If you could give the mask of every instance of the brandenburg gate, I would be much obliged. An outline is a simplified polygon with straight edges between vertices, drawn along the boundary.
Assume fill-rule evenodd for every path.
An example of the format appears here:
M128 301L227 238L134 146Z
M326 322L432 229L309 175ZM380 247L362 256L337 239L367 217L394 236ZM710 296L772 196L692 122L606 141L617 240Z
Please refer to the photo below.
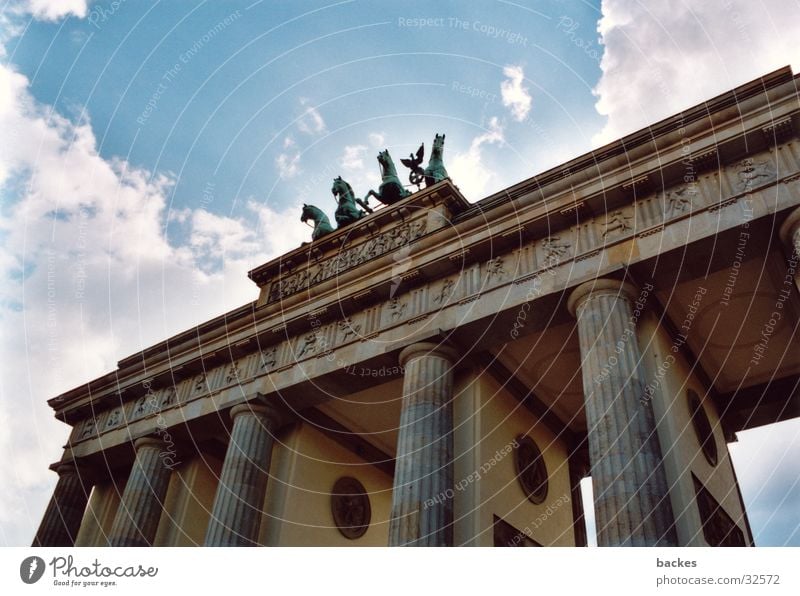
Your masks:
M121 360L116 369L48 401L56 416L73 429L53 470L59 478L33 543L42 546L295 545L386 546L585 546L587 542L579 483L590 474L599 546L754 545L728 447L739 431L800 416L798 255L800 251L800 113L796 78L788 66L471 204L444 169L444 135L437 135L429 167L422 169L423 150L402 162L411 169L411 186L400 184L389 151L381 152L382 185L361 200L341 177L333 181L337 204L335 229L321 208L305 205L302 217L315 223L311 241L248 272L260 291L258 299ZM369 207L370 195L384 206Z

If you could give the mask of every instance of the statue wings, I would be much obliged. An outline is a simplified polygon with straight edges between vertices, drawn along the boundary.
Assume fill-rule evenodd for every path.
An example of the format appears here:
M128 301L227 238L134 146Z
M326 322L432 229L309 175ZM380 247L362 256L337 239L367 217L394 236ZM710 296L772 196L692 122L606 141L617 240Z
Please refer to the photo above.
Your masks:
M411 154L408 159L402 159L400 160L403 165L408 168L414 170L421 164L424 158L424 142L418 150L415 155Z

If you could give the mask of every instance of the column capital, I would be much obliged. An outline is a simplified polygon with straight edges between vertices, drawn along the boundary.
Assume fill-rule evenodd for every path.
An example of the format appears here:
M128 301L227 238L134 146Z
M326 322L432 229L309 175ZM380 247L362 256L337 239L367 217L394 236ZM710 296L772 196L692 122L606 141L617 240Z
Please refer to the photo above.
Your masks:
M422 356L429 355L437 356L449 361L452 364L458 360L459 354L457 350L445 344L429 342L419 342L406 347L399 354L399 364L404 367L411 359Z
M567 302L567 307L570 313L577 318L579 309L589 298L601 295L610 295L618 297L623 297L632 302L636 300L639 293L637 289L633 284L614 279L604 278L600 278L582 283L572 290Z
M784 221L779 230L779 237L786 247L793 251L794 251L797 243L795 239L798 231L800 231L800 206L791 211Z
M153 436L145 436L134 440L133 444L134 450L138 452L142 448L147 447L151 447L161 449L165 447L165 443L163 440Z
M257 401L251 401L238 404L231 408L230 413L230 417L232 421L242 415L248 414L265 420L268 425L274 429L288 421L289 417L288 413L282 408L264 399L260 399Z
M91 468L83 462L78 460L70 460L66 461L61 461L50 466L50 469L57 473L59 477L70 474L74 474L82 478L88 478L91 473Z

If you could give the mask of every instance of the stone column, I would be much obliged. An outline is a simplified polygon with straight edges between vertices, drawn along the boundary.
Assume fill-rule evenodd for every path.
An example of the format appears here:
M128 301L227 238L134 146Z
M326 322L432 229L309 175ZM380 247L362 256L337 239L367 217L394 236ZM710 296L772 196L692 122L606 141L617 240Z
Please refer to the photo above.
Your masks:
M231 410L233 427L223 466L205 539L205 546L257 546L260 522L262 516L275 433L279 426L279 415L274 408L263 405L241 404Z
M788 266L790 270L789 274L793 276L796 287L800 290L800 262L797 261L800 256L800 208L796 208L787 217L780 229L779 234L782 241L787 248L789 253L789 259Z
M392 501L392 516L389 529L389 546L453 546L453 428L452 405L453 365L458 355L452 348L432 343L418 343L404 349L400 355L400 363L404 368L403 398L397 449Z
M171 454L164 442L156 438L147 437L138 439L134 443L136 457L109 534L109 545L114 546L152 546L162 512L171 472L165 454Z
M608 279L600 279L579 285L568 298L568 309L577 318L580 345L591 470L594 492L598 546L677 546L677 541L667 484L652 406L646 398L646 381L636 334L638 315L634 315L634 305L638 298L638 291L630 284Z
M81 522L88 500L92 485L88 475L88 470L75 462L61 463L54 468L59 478L33 542L33 546L54 547L73 546L80 527Z

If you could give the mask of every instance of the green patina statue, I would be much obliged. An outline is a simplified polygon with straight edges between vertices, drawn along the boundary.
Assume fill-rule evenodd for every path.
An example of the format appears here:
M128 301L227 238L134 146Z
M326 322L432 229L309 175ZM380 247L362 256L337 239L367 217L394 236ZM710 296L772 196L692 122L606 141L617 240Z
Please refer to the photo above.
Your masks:
M426 186L430 186L449 177L445 168L443 158L443 151L445 138L445 134L435 134L431 156L427 166L424 171Z
M304 204L301 216L301 222L306 223L309 219L313 221L314 225L312 235L312 241L316 240L334 231L327 216L318 208L312 205Z
M386 205L390 205L412 194L408 190L404 188L397 175L396 169L388 150L383 150L376 156L381 167L382 181L378 191L370 190L365 197L365 203L371 195Z
M337 202L335 217L338 228L342 228L359 220L373 211L368 205L368 200L371 195L384 205L391 205L407 197L411 194L400 181L393 161L388 150L382 150L377 157L381 170L382 181L378 191L369 190L363 200L356 197L351 185L339 176L334 179L331 191ZM424 144L408 159L401 160L404 165L411 169L409 180L419 188L424 179L426 186L430 186L449 177L443 162L444 135L435 134L432 151L427 168L420 167L424 157ZM312 205L303 204L301 222L313 221L312 242L334 231L329 219L323 211Z
M337 208L335 214L335 218L339 229L354 222L364 217L367 213L358 209L357 205L363 207L368 213L372 213L372 209L363 201L356 197L350 184L339 176L334 179L331 191L337 201Z
M423 180L425 181L426 187L448 178L448 174L445 168L443 160L443 151L445 135L436 134L434 139L432 152L427 167L424 169L420 166L424 158L424 142L420 147L415 154L411 154L408 159L401 159L402 164L410 169L409 180L411 184L416 185L419 189Z

